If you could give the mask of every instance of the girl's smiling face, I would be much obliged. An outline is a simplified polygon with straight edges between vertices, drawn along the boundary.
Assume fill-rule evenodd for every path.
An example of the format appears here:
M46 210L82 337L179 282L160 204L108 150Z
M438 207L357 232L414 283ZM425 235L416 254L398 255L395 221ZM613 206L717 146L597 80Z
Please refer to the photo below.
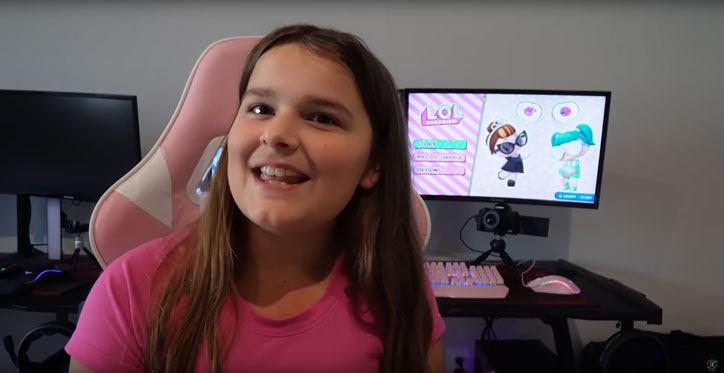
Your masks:
M375 186L378 176L375 165L370 164L372 128L353 75L342 63L314 52L299 44L283 44L269 50L260 57L252 73L238 113L230 131L228 141L228 177L231 193L237 206L251 222L270 232L283 233L307 231L329 226L348 203L358 186L368 189Z

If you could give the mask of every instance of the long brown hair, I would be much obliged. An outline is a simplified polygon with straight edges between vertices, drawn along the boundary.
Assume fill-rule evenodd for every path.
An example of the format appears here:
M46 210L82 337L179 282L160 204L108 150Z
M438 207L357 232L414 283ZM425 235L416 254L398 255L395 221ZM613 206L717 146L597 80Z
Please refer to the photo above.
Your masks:
M382 337L384 353L380 368L383 372L425 371L432 330L431 310L424 289L425 279L421 246L412 216L410 171L407 134L398 99L396 87L391 74L357 36L330 29L307 25L294 25L277 29L262 39L249 55L241 78L240 95L244 93L256 63L263 54L276 46L292 43L299 44L323 56L337 60L349 68L355 79L373 130L371 163L379 168L379 181L371 190L358 189L339 217L336 232L337 242L345 251L344 270L349 277L352 287L351 297L361 296L370 303L385 331ZM229 294L238 295L235 283L243 256L246 220L232 198L227 179L227 153L223 151L208 201L195 232L188 241L192 250L183 250L185 257L171 272L162 288L157 303L151 308L150 327L146 351L146 370L157 372L181 372L193 370L203 341L207 345L206 352L213 371L220 372L229 346L224 346L218 328L218 313ZM173 311L182 302L186 307L178 317Z

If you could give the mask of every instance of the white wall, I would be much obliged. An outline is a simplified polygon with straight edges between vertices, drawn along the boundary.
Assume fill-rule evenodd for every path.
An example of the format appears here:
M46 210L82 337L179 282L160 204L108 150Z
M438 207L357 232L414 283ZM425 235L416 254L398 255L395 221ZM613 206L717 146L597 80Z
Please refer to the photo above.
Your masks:
M724 312L724 289L720 274L724 253L720 231L724 201L720 191L724 176L719 161L723 158L724 122L722 114L724 6L713 2L579 4L575 2L473 4L469 2L408 2L397 4L378 2L340 6L328 1L303 4L270 1L257 4L164 2L152 6L138 1L103 6L84 2L6 3L0 4L0 88L99 92L138 95L143 152L151 148L172 114L190 70L201 51L214 40L235 35L262 35L278 25L294 22L309 22L337 27L360 35L388 66L401 87L461 87L604 90L613 91L600 210L580 210L520 206L521 214L551 217L551 236L547 239L512 237L507 243L514 258L567 259L641 291L664 309L664 324L654 330L680 329L704 335L724 335L719 318ZM434 233L430 253L472 257L457 241L458 226L483 204L432 203ZM604 339L615 331L612 322L575 322L582 343ZM550 340L547 328L530 322L530 335ZM14 234L14 217L6 211L1 216L10 228L0 228L0 235ZM467 238L482 248L491 237L471 231ZM0 211L15 207L13 200L0 198ZM450 328L464 333L464 327Z

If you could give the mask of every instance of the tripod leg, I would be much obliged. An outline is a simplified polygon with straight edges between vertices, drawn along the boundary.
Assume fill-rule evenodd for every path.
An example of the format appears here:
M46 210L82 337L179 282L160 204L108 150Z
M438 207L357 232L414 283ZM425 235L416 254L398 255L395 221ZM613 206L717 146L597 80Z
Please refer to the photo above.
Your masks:
M505 265L517 270L517 266L516 265L512 259L508 254L508 253L504 251L500 251L499 254Z
M73 253L72 256L71 260L72 266L72 270L74 271L76 270L77 262L78 256L79 258L80 249L76 248Z
M96 258L90 250L85 247L82 248L86 255L87 255L94 260L94 261L98 266L100 269L104 269L102 267Z
M82 248L82 249L86 254L88 256L94 258L94 256L92 252L88 249L85 247Z
M478 265L486 259L491 254L493 250L491 249L489 250L488 250L483 253L470 263L469 265Z

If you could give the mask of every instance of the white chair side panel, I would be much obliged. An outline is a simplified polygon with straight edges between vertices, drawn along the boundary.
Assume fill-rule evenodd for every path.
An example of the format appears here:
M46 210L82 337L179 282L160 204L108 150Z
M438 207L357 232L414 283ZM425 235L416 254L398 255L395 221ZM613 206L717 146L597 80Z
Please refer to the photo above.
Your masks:
M142 209L170 228L172 227L173 220L172 205L172 185L170 172L161 151L155 151L145 164L141 167L130 177L117 188L116 191L135 203Z

